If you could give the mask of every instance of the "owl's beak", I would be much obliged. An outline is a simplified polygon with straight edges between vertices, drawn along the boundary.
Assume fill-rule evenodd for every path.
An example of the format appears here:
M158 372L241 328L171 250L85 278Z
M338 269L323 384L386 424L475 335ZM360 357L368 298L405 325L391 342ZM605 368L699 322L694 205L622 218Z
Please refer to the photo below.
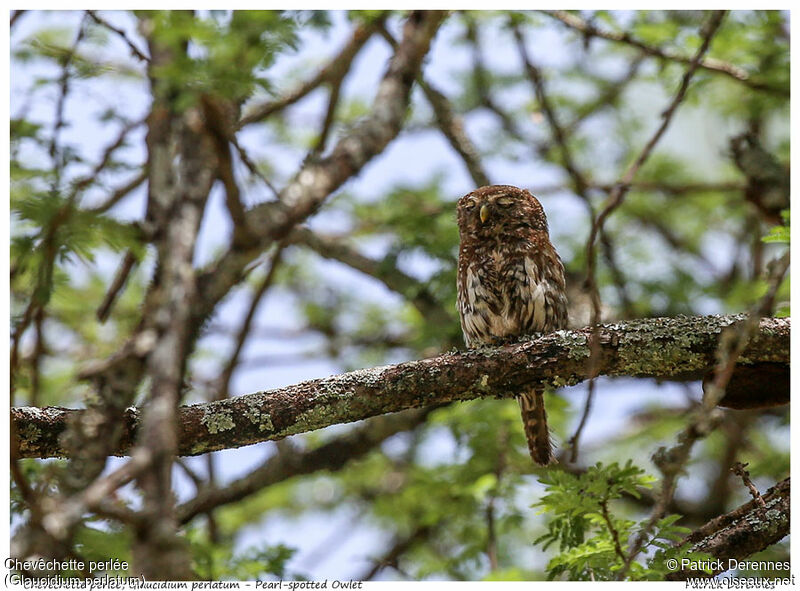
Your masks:
M489 216L489 206L485 204L481 206L479 213L480 219L483 224L486 220Z

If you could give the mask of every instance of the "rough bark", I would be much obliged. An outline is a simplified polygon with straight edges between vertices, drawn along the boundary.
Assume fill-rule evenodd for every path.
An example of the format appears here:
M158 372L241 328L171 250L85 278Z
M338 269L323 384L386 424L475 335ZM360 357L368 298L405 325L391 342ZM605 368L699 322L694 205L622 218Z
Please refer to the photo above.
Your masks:
M777 484L760 497L760 502L755 499L726 514L718 516L693 532L677 545L691 545L692 551L705 552L718 559L724 568L713 569L711 573L695 570L681 570L669 576L668 580L684 580L691 577L711 577L728 569L729 559L742 560L778 542L789 533L790 521L790 477Z
M578 384L586 378L592 328L573 331L562 331L503 346L448 353L433 358L361 370L215 402L179 407L178 418L180 425L178 454L197 455L212 451L243 446L401 410L481 397L513 397L522 386L558 387ZM604 325L599 328L600 354L596 367L601 375L681 379L701 379L715 364L714 356L722 330L744 320L744 315L659 318ZM70 416L84 411L52 407L46 408L13 408L10 415L19 435L19 457L51 457L67 455L58 438ZM739 361L745 367L760 364L789 365L790 319L765 318L760 321L758 333L749 343ZM139 423L139 410L131 408L126 413L123 441L115 453L124 456L135 439ZM767 382L762 389L750 389L751 406L760 406L773 395Z
M192 574L188 548L178 536L172 493L172 463L178 443L176 410L180 401L182 377L188 355L190 330L189 315L197 290L192 265L196 242L206 202L220 163L216 153L211 124L197 105L181 111L176 105L177 97L171 80L163 78L159 69L175 62L178 56L174 48L165 43L161 32L148 38L151 60L149 73L154 99L148 123L147 145L149 157L148 206L144 227L150 226L157 252L158 265L145 302L145 324L155 337L152 349L146 359L144 368L151 381L148 404L143 411L140 436L131 454L149 466L138 475L137 483L142 495L142 519L137 523L132 548L134 570L150 579L190 578ZM145 18L140 25L147 30L149 22Z

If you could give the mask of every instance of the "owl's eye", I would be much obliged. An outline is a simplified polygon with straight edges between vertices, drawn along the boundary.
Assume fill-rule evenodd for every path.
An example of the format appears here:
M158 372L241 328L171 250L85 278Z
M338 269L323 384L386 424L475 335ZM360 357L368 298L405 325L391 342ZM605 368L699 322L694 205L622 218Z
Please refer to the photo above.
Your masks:
M513 197L501 197L496 200L497 204L501 206L506 207L512 205L515 201Z
M474 200L471 199L466 201L462 206L466 209L471 209L475 207L476 203Z

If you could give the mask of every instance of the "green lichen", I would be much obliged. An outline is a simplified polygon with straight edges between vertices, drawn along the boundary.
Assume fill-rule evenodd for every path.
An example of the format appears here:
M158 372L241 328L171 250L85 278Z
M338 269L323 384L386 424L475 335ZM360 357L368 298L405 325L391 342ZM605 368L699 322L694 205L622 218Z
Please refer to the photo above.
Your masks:
M775 521L787 518L782 512L776 509L772 509L765 512L765 518L769 521Z
M246 418L250 420L252 424L257 425L260 432L268 431L272 431L274 427L269 413L263 412L257 401L252 399L246 399L245 402L246 407L243 414Z
M567 357L572 360L577 360L589 358L591 351L589 344L589 340L585 334L578 334L566 331L557 331L560 337L560 341L567 350Z
M646 322L629 323L625 331L620 338L618 351L622 364L617 373L632 375L651 372L654 368L658 368L660 373L667 374L701 368L707 365L705 355L695 352L694 348L706 339L709 326L695 328L687 326L686 319L678 317L674 319L663 319L660 323Z
M203 442L198 442L190 448L189 455L199 455L208 452L207 445Z
M236 426L231 416L231 411L228 409L222 409L215 411L213 411L206 409L200 423L205 425L210 434L214 434L232 429Z
M336 424L343 417L348 416L348 412L349 404L345 401L338 401L333 404L317 404L310 409L298 415L296 419L292 425L281 433L285 435L311 431L327 425Z

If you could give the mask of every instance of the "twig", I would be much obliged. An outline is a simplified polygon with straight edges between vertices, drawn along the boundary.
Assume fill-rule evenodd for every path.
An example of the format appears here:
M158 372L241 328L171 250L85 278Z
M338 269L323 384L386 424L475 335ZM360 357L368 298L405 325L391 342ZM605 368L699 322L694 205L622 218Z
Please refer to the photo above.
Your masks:
M373 33L373 25L359 25L354 29L350 39L337 55L333 58L310 79L291 92L279 99L254 106L248 110L238 123L239 128L264 119L276 112L298 101L322 84L335 82L337 80L341 81L350 69L350 65L355 57Z
M577 461L579 450L579 443L580 437L587 423L592 408L595 391L594 380L591 380L587 388L587 394L585 399L583 412L577 428L568 442L568 446L570 450L570 462L573 463Z
M205 483L204 479L193 469L189 465L187 461L183 458L176 458L175 462L176 464L194 484L196 490L199 491L204 487ZM213 455L209 454L209 458L213 457Z
M321 128L315 143L306 158L312 158L320 154L324 151L326 143L335 119L335 114L339 101L343 77L339 77L331 82L330 87L327 107Z
M669 125L677 108L684 99L690 82L698 66L699 62L710 46L711 40L719 27L725 15L725 11L716 11L704 28L703 41L684 75L680 86L670 105L662 115L662 123L647 143L635 161L627 170L610 194L605 206L594 220L587 243L587 269L585 285L589 292L592 309L591 325L597 327L601 319L601 311L602 305L596 279L596 256L595 245L598 235L602 235L605 221L614 210L621 205L637 172L646 161ZM588 363L588 374L594 376L599 351L596 343L598 334L593 334L592 349ZM593 378L589 384L589 398L595 387ZM622 572L627 571L628 563Z
M370 581L383 569L389 566L397 568L397 562L400 557L407 552L417 544L431 536L436 529L437 525L422 525L413 530L410 534L404 537L396 537L390 546L381 558L376 559L372 567L358 578L363 581Z
M219 400L228 398L231 378L239 362L239 358L245 342L249 335L257 309L264 295L274 281L275 274L280 264L281 257L285 244L281 243L276 248L268 267L263 280L253 294L251 302L237 336L234 348L223 370L220 374L218 385L213 400Z
M615 552L620 559L624 562L626 558L621 546L619 535L619 533L613 524L611 517L608 510L608 503L605 499L600 503L602 515L614 543Z
M644 60L644 55L639 55L633 59L629 65L627 72L620 78L607 83L607 89L598 96L595 100L579 109L579 113L567 124L562 127L565 134L572 134L585 119L595 114L603 107L607 105L613 105L622 94L623 92L634 79L638 73Z
M705 503L703 503L704 512L701 516L703 521L726 512L731 492L729 467L734 463L742 448L749 440L749 428L751 424L758 416L754 413L730 413L726 420L720 427L725 440L724 448L717 463L719 467L717 475L708 485L709 494ZM729 392L732 384L729 382L727 390Z
M617 263L613 245L608 234L604 229L599 236L600 244L602 248L604 258L611 273L612 282L616 289L622 310L622 317L626 318L633 317L635 312L633 304L627 292L627 280L621 268Z
M712 39L722 22L726 11L715 11L709 21L704 28L703 41L683 77L677 93L666 110L662 113L662 123L644 147L635 161L631 164L610 193L605 206L599 213L592 226L587 244L587 284L592 293L593 315L593 323L598 321L601 306L595 278L595 242L607 219L614 210L621 205L628 191L635 176L646 161L670 124L679 105L683 102L691 80L697 70L699 62L708 49Z
M543 78L539 69L530 61L523 36L517 25L512 23L511 28L515 38L519 54L526 73L533 86L541 110L549 124L554 139L560 150L564 167L574 184L575 192L587 202L586 191L588 184L583 174L576 166L564 132L556 117L555 112L546 93Z
M498 117L504 130L514 139L523 143L528 143L528 140L517 125L511 116L504 112L494 101L490 93L489 75L483 59L483 54L480 33L472 17L468 14L464 15L466 26L466 38L472 46L473 65L472 69L475 85L475 89L479 97L480 103Z
M478 187L490 184L489 178L484 169L477 149L466 133L461 118L454 113L452 105L445 96L428 82L424 78L420 72L417 78L418 83L433 110L436 124L455 151L461 158L474 182ZM385 26L381 25L378 29L379 34L384 37L392 47L396 49L397 43Z
M70 50L61 59L61 74L59 78L59 93L56 103L53 127L48 151L53 163L54 180L52 186L52 192L58 192L64 163L58 144L60 130L64 127L64 107L69 90L70 74L69 68L72 60L85 34L85 17L80 20L78 31Z
M96 182L98 176L108 164L115 151L124 145L125 140L131 131L144 124L145 120L141 119L139 120L130 122L122 127L115 140L106 147L100 159L90 172L83 177L74 181L71 193L72 198L94 182Z
M149 62L149 58L141 51L137 47L129 38L124 31L110 24L109 22L97 15L96 11L88 10L87 13L97 24L106 28L118 35L126 44L129 48L132 54L141 61L145 62Z
M10 29L14 29L13 28L17 21L23 14L27 12L26 10L13 10L10 19Z
M498 491L501 485L501 481L506 469L506 453L508 445L508 431L505 424L502 424L497 434L498 452L494 473L495 477L495 483L490 493L486 510L487 530L487 545L486 552L491 571L495 571L499 569L495 512L498 495Z
M235 135L231 137L231 142L236 149L241 161L247 167L251 174L259 179L268 187L275 197L279 197L280 192L267 177L262 174L241 145Z
M104 201L100 204L94 207L85 209L86 211L95 214L101 214L106 212L113 207L134 190L143 184L148 178L148 171L145 166L141 172L127 183L117 189Z
M645 228L653 230L659 236L674 250L678 253L692 255L703 266L710 276L716 277L719 275L719 271L712 262L694 247L688 244L669 227L662 218L634 212L626 212ZM732 258L737 261L738 257L735 256Z
M739 192L745 190L746 185L740 182L695 182L679 184L673 184L657 181L631 181L631 187L641 191L651 191L660 192L672 195L682 195L700 192ZM616 185L606 184L596 184L592 183L591 187L610 193L615 190Z
M30 360L31 372L31 388L29 402L30 406L38 406L41 389L41 374L40 370L42 358L45 352L44 320L45 316L44 307L38 307L35 315L34 324L36 339L33 353Z
M96 314L97 319L102 323L106 321L117 297L124 287L134 265L137 261L137 257L132 250L128 250L125 255L110 286L109 287L101 304L98 308Z
M360 526L362 521L369 515L368 505L356 502L358 509L349 511L341 520L341 525L337 524L333 525L325 537L319 535L314 538L315 545L303 556L302 562L298 565L298 569L309 570L326 561L327 557L341 549L349 540L353 536L363 531Z
M479 187L491 184L489 178L481 161L479 152L467 134L460 116L455 114L450 103L443 94L420 77L418 81L421 89L432 108L437 125L450 144L463 161L474 183Z
M316 233L305 227L299 227L294 229L288 237L289 243L301 244L310 248L321 256L341 262L380 281L388 288L408 298L426 320L444 330L452 326L453 317L434 296L425 284L394 266L389 265L387 261L380 261L364 256L344 241L331 236L326 236Z
M731 467L730 471L741 478L744 484L748 489L755 502L763 509L766 509L766 503L753 483L750 478L749 472L745 468L750 464L746 463L737 462Z
M21 470L19 462L20 457L19 450L20 446L17 425L12 421L10 424L10 467L11 475L22 499L31 512L32 521L36 522L40 521L40 510L37 497L31 487L27 479Z
M611 41L626 44L636 48L648 55L662 59L682 63L691 64L695 59L681 55L674 51L651 46L634 38L627 32L620 33L600 30L592 24L573 14L563 11L544 10L543 13L560 21L565 25L578 31L588 37L597 37ZM698 66L703 69L728 76L744 84L753 89L767 91L789 97L788 89L763 82L755 81L746 70L735 65L713 58L704 58L699 61Z

